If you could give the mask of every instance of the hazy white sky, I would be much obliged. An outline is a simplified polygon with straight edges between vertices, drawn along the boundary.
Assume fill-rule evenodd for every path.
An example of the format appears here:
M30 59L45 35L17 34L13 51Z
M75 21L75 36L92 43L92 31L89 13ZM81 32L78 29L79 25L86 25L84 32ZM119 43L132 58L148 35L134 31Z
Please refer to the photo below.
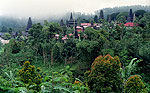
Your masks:
M94 13L96 10L108 7L122 6L131 5L150 5L150 0L0 0L0 15L11 15L22 16L34 16L36 17L48 15L54 15L59 14L57 15L64 13L68 11L82 12L89 13Z

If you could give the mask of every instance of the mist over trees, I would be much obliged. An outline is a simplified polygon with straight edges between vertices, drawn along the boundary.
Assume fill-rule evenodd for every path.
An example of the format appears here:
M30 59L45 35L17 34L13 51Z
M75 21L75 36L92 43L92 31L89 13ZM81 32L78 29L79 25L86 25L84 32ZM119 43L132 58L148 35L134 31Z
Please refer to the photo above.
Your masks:
M146 12L150 12L150 6L134 5L132 6L124 6L109 8L104 8L102 9L104 12L105 19L107 15L109 15L113 13L122 12L129 12L130 9L134 10L132 11L134 12L138 10L145 10ZM98 15L100 10L95 11L96 15L97 13Z
M17 93L21 91L21 93L146 93L150 92L150 47L150 12L146 10L144 6L133 6L137 9L130 7L131 8L126 7L127 11L121 10L123 7L118 8L119 10L112 8L109 9L112 11L108 16L106 9L100 10L98 14L86 14L78 12L73 12L62 15L47 18L43 18L38 19L33 17L23 18L1 17L0 41L0 90L3 93ZM105 18L107 15L107 19Z
M143 6L139 5L136 5L132 6L125 6L110 8L104 8L96 11L95 10L95 14L91 14L87 14L79 12L73 12L74 18L77 19L89 19L94 18L94 15L96 14L99 15L100 10L103 10L104 14L104 18L106 19L108 15L115 13L118 14L116 13L123 12L129 12L130 9L134 10L132 11L134 12L138 10L143 10L147 12L150 12L150 6ZM26 26L27 21L28 17L26 18L13 17L7 16L0 16L0 28L4 26L9 27L15 28L20 27ZM64 20L68 20L69 16L70 16L70 12L66 12L68 13L64 13L63 15L50 16L51 17L46 16L48 17L38 18L40 19L36 18L33 17L32 19L35 20L32 22L37 23L39 23L37 22L43 23L43 20L48 20L50 22L58 22L62 19ZM65 23L67 22L65 21L64 21Z

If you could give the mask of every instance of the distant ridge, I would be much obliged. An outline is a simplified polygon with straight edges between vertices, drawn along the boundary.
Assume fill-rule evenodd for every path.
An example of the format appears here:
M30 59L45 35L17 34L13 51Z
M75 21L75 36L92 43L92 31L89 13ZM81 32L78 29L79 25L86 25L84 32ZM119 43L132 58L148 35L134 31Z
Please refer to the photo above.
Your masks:
M145 10L146 12L150 12L150 5L148 6L137 5L134 5L130 6L122 6L110 8L106 8L100 9L94 12L97 14L99 14L100 10L103 10L104 12L104 16L106 17L108 15L113 14L111 13L124 12L129 12L129 9L132 9L133 11L133 12L137 10Z

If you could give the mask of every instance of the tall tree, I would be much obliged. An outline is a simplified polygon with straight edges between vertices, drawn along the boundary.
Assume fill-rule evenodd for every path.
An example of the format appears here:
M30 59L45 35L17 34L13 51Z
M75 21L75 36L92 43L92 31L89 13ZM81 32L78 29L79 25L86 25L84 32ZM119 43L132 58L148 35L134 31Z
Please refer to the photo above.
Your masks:
M112 20L111 19L111 15L107 15L107 20L110 24Z
M98 16L96 14L94 17L94 20L97 24L98 20Z
M42 28L43 28L41 24L39 23L36 24L35 23L29 31L29 36L30 46L35 52L36 57L38 54L39 48L41 41L42 37L43 38L41 34L42 34L41 31L42 33ZM37 62L37 59L36 60Z
M145 10L138 10L134 12L136 17L139 17L141 14L142 18L146 12Z
M6 26L3 26L1 32L7 32L8 30Z
M60 26L64 26L65 25L63 19L61 19L60 24Z
M119 13L116 17L118 22L119 21L121 23L125 23L126 21L127 16L128 18L128 12L123 12Z

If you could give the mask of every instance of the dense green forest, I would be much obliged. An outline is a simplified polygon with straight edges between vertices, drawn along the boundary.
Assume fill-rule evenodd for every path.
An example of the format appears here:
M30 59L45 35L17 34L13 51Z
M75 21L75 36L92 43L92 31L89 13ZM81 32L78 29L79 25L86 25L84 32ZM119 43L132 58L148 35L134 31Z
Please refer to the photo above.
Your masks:
M36 23L32 25L28 32L29 34L28 36L24 36L20 34L16 37L7 38L7 40L10 40L8 44L4 44L0 43L0 92L3 93L146 93L150 92L150 30L150 13L145 10L137 10L133 12L135 13L136 17L133 22L139 25L131 27L125 26L127 13L124 11L114 12L117 14L109 14L116 17L114 21L112 18L110 23L107 19L97 19L96 17L80 19L79 23L85 22L98 23L103 25L98 28L87 27L82 31L77 33L79 37L76 37L75 29L73 26L69 27L63 26L56 22L49 22L45 20L42 24L40 23ZM21 25L21 30L25 30L25 26ZM12 31L9 27L7 32ZM16 28L20 26L18 25L13 27ZM65 39L61 39L66 36L68 37ZM59 35L57 39L56 35ZM72 33L72 35L68 34Z

